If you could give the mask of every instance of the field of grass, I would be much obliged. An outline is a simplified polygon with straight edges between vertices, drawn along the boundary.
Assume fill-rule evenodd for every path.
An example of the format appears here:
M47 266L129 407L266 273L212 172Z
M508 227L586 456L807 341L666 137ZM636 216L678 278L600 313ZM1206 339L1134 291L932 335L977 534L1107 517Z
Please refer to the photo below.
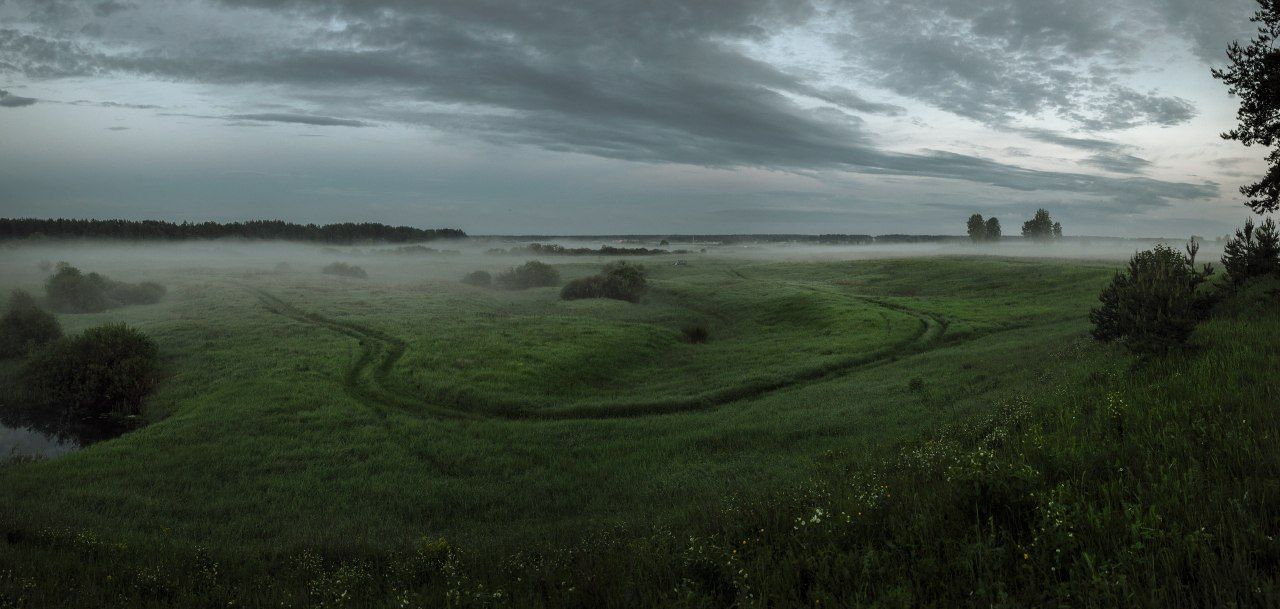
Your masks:
M477 261L364 261L370 280L327 277L300 264L282 273L255 259L209 266L158 264L129 275L106 258L84 268L170 286L162 303L59 318L68 332L113 320L136 325L160 342L167 376L147 407L150 426L56 459L14 462L0 468L0 606L194 603L307 606L574 605L750 606L781 598L774 606L872 604L912 607L925 598L950 598L956 604L1023 604L1031 587L1050 600L1155 602L1157 597L1073 597L1062 585L1093 581L1092 590L1152 590L1149 577L1213 558L1235 570L1211 582L1234 594L1261 552L1280 552L1241 529L1192 531L1189 522L1222 527L1231 514L1205 511L1210 496L1252 523L1275 513L1277 456L1252 434L1275 430L1259 402L1276 397L1275 379L1257 375L1276 353L1249 328L1276 328L1275 310L1240 304L1200 330L1192 353L1132 369L1126 356L1087 341L1085 315L1115 264L973 257L848 261L766 261L707 256L678 268L650 261L652 292L640 303L559 300L557 290L492 291L457 282ZM1179 546L1246 554L1173 556L1174 534L1232 543ZM557 264L565 278L595 273L603 259ZM691 322L709 326L710 342L685 344L679 330ZM10 273L12 287L38 288L35 266ZM1046 531L1043 510L1055 511L1065 530ZM1115 558L1119 541L1131 543L1132 565ZM974 582L970 597L956 596L955 579ZM1210 488L1205 475L1240 481ZM1256 594L1275 594L1273 577Z

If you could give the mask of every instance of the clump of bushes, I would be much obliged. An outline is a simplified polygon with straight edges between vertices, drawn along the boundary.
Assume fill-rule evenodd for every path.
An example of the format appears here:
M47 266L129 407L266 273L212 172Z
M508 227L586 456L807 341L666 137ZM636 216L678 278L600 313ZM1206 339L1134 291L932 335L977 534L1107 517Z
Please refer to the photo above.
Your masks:
M159 360L157 347L154 341L139 331L123 324L109 324L87 330L77 336L60 338L31 353L22 368L21 377L31 400L47 408L55 408L75 419L114 418L138 415L144 398L154 387L158 380Z
M1224 247L1222 263L1227 276L1233 284L1239 284L1250 278L1280 273L1280 234L1274 221L1268 218L1256 230L1251 218L1246 221L1244 227L1236 230L1235 235Z
M361 267L341 262L334 262L322 268L322 273L327 274L362 279L366 279L368 276L367 272Z
M127 305L156 303L165 295L166 289L159 284L152 282L133 284L111 280L95 272L85 273L65 262L59 262L53 275L46 281L45 290L49 305L57 311L71 313L92 313Z
M34 297L23 291L14 291L10 298L7 311L0 319L0 359L24 356L33 349L60 338L63 334L55 316L39 307Z
M561 298L567 300L590 298L608 298L636 303L648 291L647 273L642 265L630 264L624 261L618 261L606 265L600 274L576 279L565 285L561 292Z
M1088 318L1094 323L1093 337L1104 342L1120 341L1132 352L1145 354L1164 352L1185 342L1196 324L1207 312L1208 298L1197 289L1212 271L1207 264L1202 271L1195 268L1194 259L1197 247L1192 243L1184 255L1164 245L1134 255L1125 271L1118 273L1100 295L1101 306L1091 311Z
M681 331L681 337L683 341L692 344L701 344L709 341L709 329L705 323L698 322L684 326Z
M465 284L480 287L489 287L492 285L493 281L491 274L485 271L477 270L466 275L461 281Z
M499 287L506 289L514 290L554 286L558 284L560 280L559 272L553 266L537 261L529 261L522 265L501 272L493 279L493 283Z

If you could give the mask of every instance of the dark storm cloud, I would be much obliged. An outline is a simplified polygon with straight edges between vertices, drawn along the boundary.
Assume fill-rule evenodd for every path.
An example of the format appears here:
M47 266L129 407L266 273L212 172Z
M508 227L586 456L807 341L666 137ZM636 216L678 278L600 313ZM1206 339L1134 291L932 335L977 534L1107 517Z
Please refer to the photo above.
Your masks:
M0 107L15 108L28 106L36 104L38 100L33 98L17 96L10 93L4 90L0 90Z
M226 118L250 121L287 123L320 126L366 127L370 125L363 121L322 116L278 113L260 113L254 114L231 115Z
M266 87L324 113L320 115L251 113L217 117L224 119L361 127L373 121L419 125L504 142L634 161L793 170L823 169L964 180L1023 191L1049 190L1110 197L1132 207L1214 195L1215 186L1029 170L977 157L946 153L901 154L884 151L861 115L904 116L906 109L853 88L822 85L800 71L780 69L745 50L795 26L818 27L846 55L848 76L911 99L1009 131L1018 117L1057 116L1089 131L1180 124L1196 114L1191 102L1155 91L1141 92L1118 84L1128 57L1143 48L1138 23L1163 14L1179 29L1197 17L1227 18L1229 12L1200 10L1186 3L1159 2L1146 12L1118 11L1110 0L953 0L945 2L866 0L814 4L790 0L617 2L454 0L426 3L403 0L223 0L206 5L225 21L242 19L243 30L182 39L145 32L172 30L169 23L143 23L125 33L102 26L93 40L62 34L88 25L86 14L104 12L116 22L146 14L58 1L32 12L32 21L59 26L33 30L0 29L0 70L40 79L124 74L202 84ZM1122 150L1097 139L1037 132L1029 137L1106 153L1113 169Z

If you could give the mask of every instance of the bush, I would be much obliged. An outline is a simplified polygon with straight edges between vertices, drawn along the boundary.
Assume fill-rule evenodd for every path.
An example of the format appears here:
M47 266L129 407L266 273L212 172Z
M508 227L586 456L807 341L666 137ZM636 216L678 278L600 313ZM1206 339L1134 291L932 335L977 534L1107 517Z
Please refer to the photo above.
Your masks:
M709 330L705 323L698 323L690 324L683 327L681 331L683 341L692 344L701 344L709 341Z
M573 280L562 289L561 298L567 300L590 298L607 298L632 302L638 302L648 288L646 271L642 265L630 264L624 261L606 264L601 274Z
M1194 266L1194 245L1188 248L1189 255L1185 256L1164 245L1159 245L1155 249L1136 253L1130 261L1126 271L1118 273L1100 295L1101 307L1091 310L1089 317L1094 324L1093 337L1104 342L1121 341L1134 353L1164 352L1185 342L1195 325L1205 314L1208 302L1196 290L1209 273L1209 268L1198 272Z
M45 283L46 296L51 307L60 312L75 313L94 313L124 305L157 303L165 294L167 290L159 284L151 282L136 284L113 281L97 273L84 274L78 269L65 262L59 262L54 273Z
M603 277L600 275L593 275L572 280L565 285L561 290L560 297L565 300L572 300L593 298L597 298L601 297L603 290Z
M559 283L560 279L558 271L550 265L537 261L529 261L523 265L503 271L493 278L493 282L500 287L513 290L553 286Z
M79 269L64 262L59 262L53 275L46 281L45 290L50 306L59 311L73 313L88 313L99 312L111 308L112 304L105 294L108 286L106 278L96 273L83 274Z
M0 319L0 358L10 358L24 356L33 349L60 338L62 333L59 323L53 315L37 306L34 296L22 291L15 291L11 296L7 312Z
M1275 222L1271 219L1267 219L1255 230L1252 219L1248 219L1242 229L1237 229L1233 238L1226 244L1221 261L1228 277L1232 283L1238 284L1250 278L1280 273L1280 237Z
M22 371L23 382L31 400L47 408L55 408L75 419L130 416L140 414L143 400L158 381L158 348L150 338L138 331L123 324L110 324L87 330L77 336L59 339L33 352L24 364Z
M480 287L490 287L493 282L491 274L485 271L477 270L466 275L461 281L465 284Z
M351 265L341 262L334 262L322 268L322 273L327 274L361 279L365 279L369 276L364 269L355 265Z

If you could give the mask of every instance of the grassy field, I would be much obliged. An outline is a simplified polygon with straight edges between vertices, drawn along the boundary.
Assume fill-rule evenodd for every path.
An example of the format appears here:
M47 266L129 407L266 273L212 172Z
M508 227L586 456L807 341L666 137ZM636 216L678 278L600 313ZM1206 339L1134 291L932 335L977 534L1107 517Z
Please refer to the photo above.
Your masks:
M149 426L56 459L12 462L0 470L0 513L7 536L0 544L0 600L15 605L207 602L313 606L481 604L746 606L777 597L780 606L832 603L911 606L941 576L987 582L959 604L996 604L1028 586L1046 586L1043 601L1057 599L1047 568L1077 568L1081 551L1108 559L1112 547L1064 546L1074 557L1055 566L1030 560L1051 537L1004 539L1003 518L1021 523L1046 505L1061 505L1077 531L1151 540L1214 515L1196 511L1154 513L1143 492L1205 493L1204 475L1249 469L1251 481L1213 490L1223 502L1235 490L1275 499L1276 452L1242 436L1256 452L1188 465L1175 456L1188 425L1203 425L1201 442L1228 441L1213 434L1257 434L1258 401L1276 397L1275 379L1213 379L1228 362L1246 370L1275 362L1273 350L1247 330L1277 320L1241 303L1197 334L1198 352L1133 369L1125 356L1087 341L1085 315L1115 264L975 257L843 261L764 261L711 255L680 268L652 259L652 292L640 303L560 300L552 287L511 293L464 286L456 280L473 267L495 270L518 260L361 258L370 280L327 277L298 259L285 272L248 253L242 259L138 264L127 256L70 262L122 278L160 281L171 289L162 303L59 318L68 332L113 320L135 324L160 342L167 376L148 404ZM1102 590L1138 586L1136 566L1095 563ZM604 259L553 260L566 279L597 272ZM1115 472L1149 463L1157 454L1169 467L1140 482ZM13 263L9 287L39 288L36 268ZM1252 520L1276 510L1256 495L1236 500ZM685 344L679 330L692 322L709 326L710 342ZM1221 557L1244 578L1252 556ZM1083 496L1095 512L1068 511ZM1249 386L1236 399L1222 387ZM1202 419L1230 409L1225 422Z

